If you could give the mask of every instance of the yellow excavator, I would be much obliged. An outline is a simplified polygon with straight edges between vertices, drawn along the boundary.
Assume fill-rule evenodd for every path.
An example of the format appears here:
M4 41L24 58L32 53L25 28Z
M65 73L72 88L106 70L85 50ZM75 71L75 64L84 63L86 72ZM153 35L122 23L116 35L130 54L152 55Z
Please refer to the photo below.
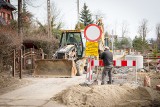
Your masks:
M65 30L63 31L62 32L61 39L60 41L59 48L53 56L53 59L50 59L36 60L35 64L36 64L34 72L34 75L43 75L55 77L72 77L76 75L79 76L83 74L86 63L85 50L86 39L82 30ZM103 33L102 34L101 39L98 41L99 45L99 50L103 50L104 44L104 33ZM103 25L101 20L98 20L97 23L102 29L103 32L104 32L103 27Z

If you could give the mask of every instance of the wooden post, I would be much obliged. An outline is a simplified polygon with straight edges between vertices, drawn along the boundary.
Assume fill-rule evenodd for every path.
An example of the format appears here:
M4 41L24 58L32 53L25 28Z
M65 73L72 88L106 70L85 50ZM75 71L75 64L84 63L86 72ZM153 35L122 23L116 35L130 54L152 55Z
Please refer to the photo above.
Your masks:
M32 58L33 56L32 62L33 60L33 65L32 69L34 69L35 63L36 54L34 46L33 47L33 53L32 51L33 55Z
M20 67L19 78L22 79L22 48L20 51Z
M31 69L33 69L33 57L32 52L33 54L33 49L31 47L31 60L32 64L31 62L32 66L31 64Z
M15 72L16 64L15 60L16 56L16 50L14 50L13 53L13 67L12 76L15 77Z
M25 48L24 46L23 57L23 69L26 69L26 65L25 52Z
M43 49L39 49L41 50L40 54L41 52L41 59L44 59L44 54Z

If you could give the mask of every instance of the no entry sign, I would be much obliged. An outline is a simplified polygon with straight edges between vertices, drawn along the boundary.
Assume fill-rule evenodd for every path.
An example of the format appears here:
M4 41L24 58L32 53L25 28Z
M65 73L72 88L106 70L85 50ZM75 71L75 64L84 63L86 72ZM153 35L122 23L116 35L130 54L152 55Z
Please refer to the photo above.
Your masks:
M101 38L102 32L101 28L97 25L95 24L91 24L87 26L86 27L84 31L84 34L85 36L88 41L93 41L91 42L96 41L97 41Z

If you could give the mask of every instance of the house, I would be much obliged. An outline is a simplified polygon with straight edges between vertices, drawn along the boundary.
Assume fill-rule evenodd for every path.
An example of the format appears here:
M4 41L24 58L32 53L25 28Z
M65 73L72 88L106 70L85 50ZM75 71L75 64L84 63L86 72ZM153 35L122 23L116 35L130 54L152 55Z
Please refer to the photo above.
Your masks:
M12 10L13 11L17 9L12 5L10 4L10 0L0 0L0 25L6 25L10 24L10 22L13 18Z

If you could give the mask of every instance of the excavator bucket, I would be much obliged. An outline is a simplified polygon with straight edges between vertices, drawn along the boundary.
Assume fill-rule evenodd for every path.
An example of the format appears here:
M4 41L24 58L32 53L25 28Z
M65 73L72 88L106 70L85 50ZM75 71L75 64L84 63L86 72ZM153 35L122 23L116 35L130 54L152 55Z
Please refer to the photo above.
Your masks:
M75 76L77 72L75 64L76 63L72 60L66 60L62 59L64 60L60 59L62 60L56 59L52 60L48 59L44 59L42 60L36 60L35 65L36 63L35 69L33 75L36 76L41 76L56 77L71 77Z

